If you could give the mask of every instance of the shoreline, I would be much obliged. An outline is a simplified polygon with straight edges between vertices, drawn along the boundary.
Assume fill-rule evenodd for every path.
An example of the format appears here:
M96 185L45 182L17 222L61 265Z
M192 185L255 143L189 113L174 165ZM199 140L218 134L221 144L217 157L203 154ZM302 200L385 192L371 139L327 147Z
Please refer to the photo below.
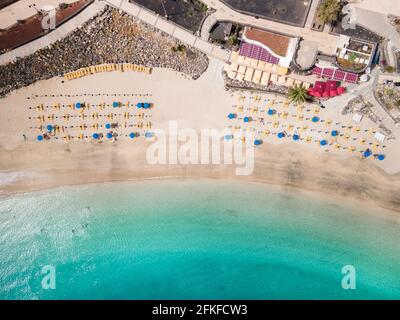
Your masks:
M139 149L126 157L134 159L135 167L129 167L127 159L116 167L106 170L107 164L96 169L90 167L89 163L95 159L96 155L87 157L87 162L83 163L76 150L68 151L69 156L62 149L58 155L57 159L63 155L69 158L72 154L71 160L63 162L62 167L19 166L16 162L6 170L2 169L0 173L9 174L22 174L22 178L0 185L0 197L8 197L33 192L49 191L59 188L108 183L117 183L165 180L188 180L205 179L260 184L297 193L311 193L317 197L347 202L351 206L361 205L367 208L371 206L396 213L400 212L400 183L399 174L390 175L373 165L354 159L357 165L352 165L347 174L340 165L348 159L339 159L331 155L324 156L330 170L325 172L316 166L310 167L308 163L322 162L320 155L308 155L306 163L296 163L296 171L304 174L293 178L293 168L291 164L291 159L301 159L302 148L289 145L267 146L270 153L285 155L288 148L292 154L290 160L285 162L281 161L279 166L270 168L262 153L256 152L254 172L248 176L235 176L235 166L219 165L150 165L145 163L144 153L146 145L142 144ZM114 145L99 146L99 153L106 154ZM13 159L19 158L19 155L12 155ZM325 173L330 174L330 178L324 177ZM381 184L380 189L373 186ZM79 168L72 163L79 163ZM112 157L119 158L118 154ZM71 172L77 173L71 176Z
M0 201L33 193L42 193L56 191L62 189L72 189L75 187L93 187L112 184L118 184L141 183L148 182L193 181L200 182L209 181L228 182L241 183L260 186L264 188L287 193L298 196L304 195L309 198L315 199L347 208L357 208L357 211L378 217L383 217L387 218L393 222L400 222L399 209L390 208L383 206L377 202L358 198L352 195L332 194L322 191L308 189L300 187L270 183L259 178L249 179L244 180L232 178L221 178L210 176L150 176L148 177L138 178L106 180L90 181L92 182L83 181L70 184L56 185L43 185L37 186L23 190L0 193ZM378 209L383 211L377 212Z

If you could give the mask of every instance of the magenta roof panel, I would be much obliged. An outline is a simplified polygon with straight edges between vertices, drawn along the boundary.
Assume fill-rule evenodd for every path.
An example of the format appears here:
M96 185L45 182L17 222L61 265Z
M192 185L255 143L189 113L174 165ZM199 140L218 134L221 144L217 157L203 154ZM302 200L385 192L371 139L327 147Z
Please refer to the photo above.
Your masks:
M324 77L325 78L332 79L338 81L344 81L350 83L357 83L358 79L358 75L354 73L351 73L336 69L332 68L321 68L317 66L316 65L313 69L313 74Z
M274 64L279 64L280 59L277 57L271 54L265 49L260 46L255 45L242 41L241 44L239 53L240 55L259 60Z

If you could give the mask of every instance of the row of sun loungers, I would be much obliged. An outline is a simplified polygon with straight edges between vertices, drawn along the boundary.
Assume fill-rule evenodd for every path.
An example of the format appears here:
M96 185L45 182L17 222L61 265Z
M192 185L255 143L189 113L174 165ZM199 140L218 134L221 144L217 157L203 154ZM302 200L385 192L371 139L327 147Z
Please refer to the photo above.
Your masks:
M105 64L87 67L78 69L78 70L67 73L64 75L64 79L71 80L83 77L92 74L103 72L120 71L120 72L127 71L144 72L142 73L151 74L151 68L149 67L134 64L126 63L121 64Z
M238 54L237 52L233 52L230 59L230 63L233 65L241 65L246 67L250 67L254 69L259 69L266 72L275 73L279 75L285 75L288 73L288 69L284 67L277 65L278 64L269 63L265 61L243 56Z
M242 65L230 64L232 65L226 64L224 69L227 74L228 78L239 81L245 81L255 83L253 84L267 85L271 82L272 83L287 86L301 85L308 89L311 85L310 83L297 80L287 76L280 76L276 74L247 67Z

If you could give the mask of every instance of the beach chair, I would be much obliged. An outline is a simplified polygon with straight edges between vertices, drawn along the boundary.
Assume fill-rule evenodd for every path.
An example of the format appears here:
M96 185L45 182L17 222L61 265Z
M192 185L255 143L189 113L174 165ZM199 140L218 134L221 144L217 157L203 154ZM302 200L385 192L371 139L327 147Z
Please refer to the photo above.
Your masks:
M232 51L230 56L229 61L232 63L236 63L239 57L239 52L237 51Z
M312 141L312 137L311 136L307 136L306 138L306 142L309 143L313 142Z
M381 143L383 143L386 138L386 135L385 135L379 131L377 131L374 136L375 139Z

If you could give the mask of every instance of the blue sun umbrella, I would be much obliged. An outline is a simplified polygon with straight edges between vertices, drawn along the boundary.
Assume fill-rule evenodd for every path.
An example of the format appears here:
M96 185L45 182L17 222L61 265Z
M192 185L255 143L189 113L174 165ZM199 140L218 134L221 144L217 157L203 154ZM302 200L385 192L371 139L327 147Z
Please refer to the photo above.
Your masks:
M236 114L232 113L229 113L228 116L229 119L233 119L236 118Z
M281 132L280 131L277 135L279 139L280 137L280 139L284 137L285 137L285 133Z
M135 133L131 132L129 135L129 136L131 139L135 138L136 134L135 136Z
M331 130L331 136L335 137L338 136L338 131L337 130L333 130L332 132Z
M146 132L145 135L146 138L150 138L153 137L153 133L151 132Z
M151 104L149 103L144 103L143 106L144 109L149 109L151 106Z
M319 144L322 146L326 146L328 144L327 140L320 140Z
M244 117L243 121L247 123L248 122L250 122L251 118L249 117Z
M50 133L53 129L53 126L51 125L47 125L47 129Z
M298 138L300 138L298 134L294 134L293 136L293 140L295 140L296 141L300 139Z
M94 133L92 137L95 139L99 139L99 137L100 137L98 133Z
M120 103L118 102L113 102L113 107L116 108L120 106Z
M257 146L262 144L264 142L261 140L255 140L254 142L255 143L253 144Z
M111 128L111 124L109 123L108 122L105 126L106 129L110 129Z
M224 139L228 141L228 140L232 140L233 139L233 135L229 134L231 135L226 135L225 134Z
M42 135L38 135L37 138L38 141L42 141L43 140L43 136Z
M377 159L381 161L385 159L385 155L383 154L379 154L377 157Z
M270 115L274 115L275 111L276 110L270 109L269 108L267 112L269 116Z
M76 103L75 107L78 109L82 108L81 107L81 103L79 102L77 103Z
M137 108L142 108L143 107L143 103L138 103L136 104Z
M311 121L314 122L318 122L319 121L319 117L313 116L315 117L312 117Z
M113 134L109 132L108 134L107 132L107 137L108 139L112 139L113 138Z
M366 150L363 154L365 158L366 156L366 158L370 156L371 156L372 152L370 150Z

